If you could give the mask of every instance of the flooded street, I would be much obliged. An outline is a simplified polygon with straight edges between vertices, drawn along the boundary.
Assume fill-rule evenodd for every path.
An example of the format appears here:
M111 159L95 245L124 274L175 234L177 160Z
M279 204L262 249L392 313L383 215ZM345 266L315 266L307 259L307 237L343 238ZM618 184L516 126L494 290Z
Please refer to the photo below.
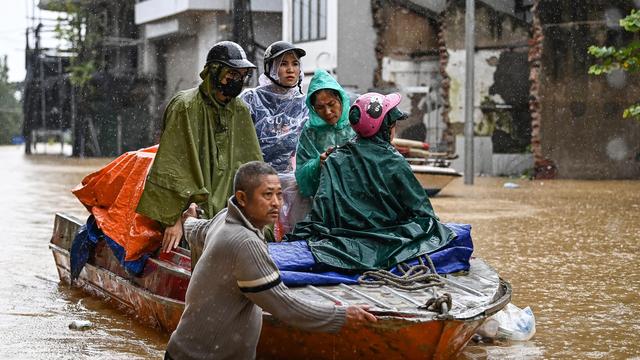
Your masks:
M476 256L483 258L513 285L513 303L521 307L531 306L536 317L537 334L532 341L521 343L468 346L461 359L542 358L577 359L624 359L640 356L640 181L534 181L479 177L473 187L464 186L459 178L432 201L442 221L471 223ZM24 156L20 147L0 147L0 189L2 196L0 215L0 357L10 359L61 359L66 358L117 359L160 359L169 337L137 324L135 320L74 289L58 284L58 277L48 244L55 212L66 212L83 219L88 214L69 191L86 175L106 163L108 159L75 159L52 156ZM69 330L68 323L77 319L93 321L94 327L85 331ZM520 184L518 189L507 189L502 186L507 180Z
M138 359L161 358L168 337L138 324L115 309L77 290L60 284L51 252L47 245L51 236L54 214L58 211L67 212L84 220L88 214L69 190L87 174L106 163L108 159L97 159L81 160L56 156L24 156L22 147L0 146L0 191L1 195L0 212L0 357L8 359L61 359L80 358L103 359ZM94 327L86 331L69 330L68 324L77 319L94 322Z

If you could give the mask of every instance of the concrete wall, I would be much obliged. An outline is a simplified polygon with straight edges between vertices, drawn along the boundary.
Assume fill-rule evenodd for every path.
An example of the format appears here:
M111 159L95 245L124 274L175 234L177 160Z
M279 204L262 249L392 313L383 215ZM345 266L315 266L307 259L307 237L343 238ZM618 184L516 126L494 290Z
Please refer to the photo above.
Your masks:
M515 44L527 45L528 33L528 25L517 19L505 15L477 2L475 16L475 35L476 47L501 47L505 48ZM454 1L447 9L444 15L444 20L447 31L445 35L447 47L449 49L464 49L465 19L464 2L460 1Z
M374 74L377 63L375 56L376 33L373 29L373 20L371 10L371 0L353 0L349 1L338 1L338 13L343 15L338 17L337 30L339 36L337 40L337 61L336 76L342 86L355 92L362 93L373 87ZM354 16L351 14L359 14Z
M519 20L496 11L488 6L478 3L476 7L475 20L475 34L476 49L474 61L475 70L474 91L474 128L477 135L491 137L496 128L495 113L481 111L481 105L488 103L503 105L509 102L501 94L508 90L503 87L496 87L497 73L509 73L513 69L500 69L501 60L505 52L526 51L527 43L529 37L527 24ZM464 128L464 109L466 56L464 47L465 25L464 21L465 13L462 2L453 2L444 14L445 40L449 56L446 71L450 79L449 98L450 106L449 119L451 132L456 135L462 135ZM528 83L528 72L525 68L519 81ZM513 83L514 88L523 88L521 83ZM460 155L463 148L456 147L456 152ZM525 105L525 114L518 114L528 119ZM487 151L489 147L484 147L480 150ZM504 115L509 117L514 115L509 113ZM489 157L485 153L482 157ZM522 107L520 103L518 108Z
M499 58L501 50L481 50L476 52L474 60L474 71L475 76L474 83L474 123L477 125L482 121L483 115L480 106L483 99L488 97L500 103L505 101L498 95L491 95L489 91L494 82L494 74L498 63L492 60ZM465 88L466 84L465 75L466 63L465 50L449 49L449 61L446 70L451 82L449 97L451 109L449 115L451 123L463 124L465 120L464 116ZM492 135L489 133L482 133L482 130L478 135ZM460 124L455 126L460 129ZM478 132L478 125L475 130Z
M559 177L594 179L640 178L640 122L622 119L622 112L625 107L637 101L640 90L640 76L621 73L599 77L587 75L588 66L595 61L586 55L587 46L595 43L603 45L628 43L632 38L627 34L614 28L604 29L602 25L593 27L563 26L544 26L545 35L541 73L541 99L542 131L541 143L544 156L554 161L557 167ZM544 2L540 10L543 24L571 21L596 21L605 19L605 10L610 8L608 3L576 10L569 7L544 7ZM627 14L629 9L620 7L620 14ZM583 16L576 19L568 17L576 13Z
M310 80L316 68L324 69L335 75L338 67L338 20L340 17L338 13L338 5L345 2L336 0L326 0L327 12L326 38L318 40L299 42L293 44L302 48L306 51L306 55L302 62L303 70L307 76L303 79L303 91L306 91ZM282 0L282 39L293 43L292 30L293 25L292 4L291 0ZM349 16L356 22L359 18L357 17ZM344 36L341 32L339 36Z
M164 87L161 102L166 103L178 91L187 89L197 86L200 82L199 74L205 64L208 51L216 42L230 39L232 28L232 13L224 11L191 11L178 14L172 17L155 22L142 25L146 35L151 29L158 37L146 38L141 47L141 71L150 75L154 75L164 80ZM281 38L282 14L275 12L253 12L255 40L259 43L266 46ZM256 64L262 72L262 62L260 58Z
M165 101L171 97L178 91L194 87L198 83L198 79L197 75L200 61L198 42L198 38L194 36L182 38L178 42L168 41L165 48L164 60L165 76Z

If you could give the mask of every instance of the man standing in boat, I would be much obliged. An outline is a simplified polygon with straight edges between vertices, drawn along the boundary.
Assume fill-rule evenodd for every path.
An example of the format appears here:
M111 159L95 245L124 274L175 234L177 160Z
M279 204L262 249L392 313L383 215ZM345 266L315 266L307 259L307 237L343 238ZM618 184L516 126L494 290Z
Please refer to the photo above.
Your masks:
M202 253L194 269L185 297L185 309L177 328L170 337L165 359L255 359L257 345L261 330L263 309L282 321L296 327L314 331L337 332L342 326L376 321L375 316L368 312L366 307L329 305L302 300L292 295L281 280L279 271L269 254L263 232L264 227L274 223L278 216L282 198L281 185L276 171L265 162L253 161L241 166L234 177L234 195L228 200L227 207L210 220L197 219L195 203L180 217L186 239L193 248L203 248Z

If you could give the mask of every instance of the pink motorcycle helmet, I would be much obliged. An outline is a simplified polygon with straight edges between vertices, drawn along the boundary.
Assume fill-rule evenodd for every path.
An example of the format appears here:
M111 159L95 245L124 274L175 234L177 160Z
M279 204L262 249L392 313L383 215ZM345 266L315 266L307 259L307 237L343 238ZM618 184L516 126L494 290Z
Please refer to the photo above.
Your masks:
M349 114L349 120L354 131L360 136L364 138L368 138L374 136L379 130L388 112L399 104L401 100L401 95L397 93L393 93L388 95L383 95L375 92L371 92L359 96L350 109Z

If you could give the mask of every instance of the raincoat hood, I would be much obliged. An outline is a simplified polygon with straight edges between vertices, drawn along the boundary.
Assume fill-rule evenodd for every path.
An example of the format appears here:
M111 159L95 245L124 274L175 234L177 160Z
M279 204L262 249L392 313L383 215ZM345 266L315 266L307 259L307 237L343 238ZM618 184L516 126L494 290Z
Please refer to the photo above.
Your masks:
M313 78L311 79L306 100L306 104L309 110L309 120L305 126L319 128L332 126L324 121L315 111L311 103L311 95L318 90L327 89L332 89L337 91L341 94L342 106L342 113L339 120L334 127L340 129L350 126L348 116L350 105L350 98L347 93L339 84L327 71L319 69L315 71Z

